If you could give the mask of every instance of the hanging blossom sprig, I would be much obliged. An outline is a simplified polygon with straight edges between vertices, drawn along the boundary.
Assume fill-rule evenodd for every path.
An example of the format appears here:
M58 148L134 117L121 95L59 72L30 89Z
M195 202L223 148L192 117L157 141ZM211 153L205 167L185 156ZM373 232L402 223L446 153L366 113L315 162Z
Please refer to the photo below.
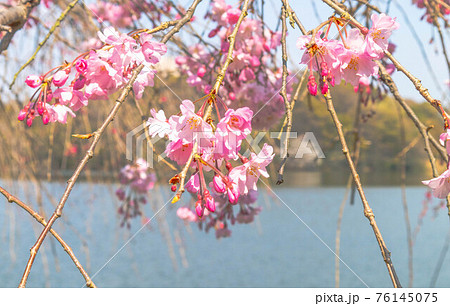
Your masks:
M394 30L399 28L399 24L392 18L384 14L374 14L371 16L372 26L370 29L356 25L357 27L347 31L346 26L348 22L344 18L332 17L313 30L312 35L305 35L300 37L297 42L297 47L301 50L305 50L301 63L306 64L310 72L307 87L311 95L317 95L319 89L322 94L326 94L329 88L329 85L334 86L343 80L355 86L359 84L362 79L366 79L372 76L377 77L378 71L378 66L374 61L382 58L389 45L389 38ZM337 27L340 40L332 39L328 39L330 30L333 25ZM317 79L313 72L318 73L318 82ZM324 27L326 32L321 32Z
M149 18L152 23L161 22L163 12L167 14L172 11L172 5L170 2L159 0L146 1L123 0L113 4L111 1L98 1L88 5L89 8L94 14L100 24L107 22L117 28L128 28L133 27L134 23L140 20L143 15Z
M209 94L197 102L204 101L197 111L193 102L185 99L180 106L180 113L166 118L163 110L151 110L152 117L148 120L150 137L166 137L170 140L165 151L166 156L180 165L188 165L193 172L186 184L185 189L192 194L196 201L191 208L183 207L178 212L178 216L185 220L206 223L206 230L214 226L218 237L228 236L227 226L227 219L233 224L236 220L241 223L249 223L261 209L251 206L256 200L257 182L260 176L269 177L266 168L274 158L273 148L266 143L258 154L252 153L249 158L243 156L239 153L243 141L250 133L252 129L251 123L253 111L246 107L235 109L228 108L220 99L213 94ZM172 191L177 191L177 186L182 183L181 174L177 174L169 181L172 185ZM217 125L210 115L204 120L205 109L212 106L216 110ZM239 213L235 216L233 210L234 205L240 207ZM181 193L177 193L172 202L176 202L181 198ZM226 109L221 114L218 107ZM239 164L233 166L231 162Z
M68 115L75 117L75 112L81 108L87 106L90 100L107 99L111 95L126 85L132 74L132 70L143 63L145 66L132 86L136 98L141 98L145 87L154 85L153 79L156 72L153 68L167 51L166 45L153 40L151 34L146 30L134 31L128 35L117 32L114 28L109 27L97 33L104 45L100 48L82 54L73 61L54 68L42 75L29 75L25 81L28 86L36 89L28 104L20 112L17 118L21 121L25 120L27 125L31 126L33 121L36 117L41 116L43 124L54 122L66 123Z
M229 67L229 73L224 77L221 97L228 106L237 107L246 106L253 110L255 117L253 121L253 126L258 129L266 129L277 123L284 113L284 101L278 93L282 86L281 81L282 70L273 66L275 51L281 42L281 32L271 30L265 26L261 20L248 16L242 23L237 34L233 54L233 60ZM229 45L228 38L231 34L233 27L237 22L242 11L228 4L223 0L211 1L211 11L204 17L210 20L214 27L210 32L205 40L214 46L219 45L210 49L210 45L203 43L192 44L189 48L189 56L182 55L176 58L176 63L187 76L187 84L206 94L211 91L214 78L221 65L226 59L223 55L227 52ZM287 88L288 94L292 89L289 82Z
M119 181L121 185L116 191L116 195L122 204L117 211L123 218L120 226L126 225L130 228L130 219L135 217L142 216L142 210L141 206L147 203L147 196L149 191L153 189L156 181L156 177L155 173L151 172L148 163L140 157L134 164L128 164L120 170L119 177Z

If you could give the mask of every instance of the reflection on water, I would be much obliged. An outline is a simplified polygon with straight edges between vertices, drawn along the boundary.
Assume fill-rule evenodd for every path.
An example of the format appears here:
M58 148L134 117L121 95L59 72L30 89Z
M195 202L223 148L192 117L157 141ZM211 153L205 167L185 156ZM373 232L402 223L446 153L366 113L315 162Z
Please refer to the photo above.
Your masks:
M187 228L176 218L175 209L179 204L169 204L163 211L170 227L170 239L174 241L177 269L172 264L166 244L153 220L149 228L143 228L93 279L99 287L334 287L334 255L282 202L288 205L332 250L335 246L335 234L339 208L346 188L311 188L274 188L275 195L266 189L258 202L264 209L254 224L233 226L232 238L216 240L214 234L201 232L194 226ZM141 220L134 220L131 230L119 227L119 220L116 213L117 203L113 194L115 185L79 183L68 201L62 218L57 221L55 228L70 246L92 276L141 228ZM370 287L390 287L391 283L371 229L362 212L361 203L357 200L355 205L346 207L343 220L341 247L341 259ZM0 198L0 287L17 287L29 254L29 249L42 229L28 214ZM401 202L400 188L371 187L366 189L368 197L402 283L407 286L408 273L406 233ZM438 207L438 202L434 200L423 221L414 246L414 286L428 287L449 226L449 221L445 209L437 209L438 215L434 218L433 207ZM42 252L38 256L28 283L30 287L82 287L83 279L57 242L47 238ZM426 191L425 187L409 187L407 193L412 228L416 226ZM34 185L21 182L3 182L2 186L8 187L26 202L35 203ZM364 287L363 283L341 263L341 287ZM437 283L439 287L450 287L450 263L446 258ZM66 187L61 182L44 185L49 194L57 199ZM157 188L152 198L170 199L169 190ZM43 192L43 204L48 217L53 208L47 193ZM149 204L146 209L147 217L153 217Z

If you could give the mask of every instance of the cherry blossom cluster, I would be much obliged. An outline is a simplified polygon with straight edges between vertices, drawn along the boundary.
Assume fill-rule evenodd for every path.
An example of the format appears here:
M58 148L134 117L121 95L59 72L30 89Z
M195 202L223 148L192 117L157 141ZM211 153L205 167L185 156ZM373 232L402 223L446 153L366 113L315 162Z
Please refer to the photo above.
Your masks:
M87 105L90 100L106 99L112 94L124 86L131 77L133 69L142 63L146 65L133 84L133 90L137 99L141 98L145 87L154 85L153 79L156 72L153 67L167 51L166 45L154 41L151 34L146 33L145 30L129 35L120 33L108 26L103 32L98 32L99 37L103 44L101 48L92 50L82 54L73 61L54 68L42 75L29 75L25 81L28 86L36 89L28 104L20 112L18 116L19 121L25 120L30 127L35 117L41 116L43 124L56 121L66 123L68 115L75 117L74 112Z
M121 185L116 191L116 195L121 202L122 203L117 212L124 218L122 219L121 226L125 224L130 227L129 219L142 215L141 206L147 203L147 195L148 191L152 190L156 181L156 177L154 173L151 173L147 162L140 158L133 164L129 164L120 170L119 177L119 181Z
M163 12L167 14L171 11L172 6L168 2L159 0L153 1L145 1L123 0L118 3L112 3L109 1L98 1L89 5L88 7L93 13L99 23L107 22L111 25L117 28L129 28L133 26L135 22L139 20L143 14L151 18L152 22L161 22L161 13Z
M447 164L447 169L439 176L430 180L422 181L423 184L431 188L433 196L441 199L445 199L449 195L450 191L450 164ZM448 130L440 135L440 141L441 145L446 146L447 154L450 158L450 129L446 129Z
M389 44L388 40L394 30L398 28L399 24L392 18L384 14L374 14L371 16L372 26L370 29L364 28L353 28L348 31L345 28L345 23L338 18L334 17L330 18L329 22L324 25L327 27L325 34L320 30L314 35L305 35L300 37L297 42L297 47L301 50L305 50L301 62L308 66L310 73L307 85L310 95L317 95L319 89L322 94L326 94L329 88L329 85L334 86L343 80L357 87L362 82L367 82L368 78L372 76L377 76L378 72L378 67L374 60L381 59L384 55L384 51L387 50ZM332 39L328 39L330 28L334 23L338 28L341 40ZM318 76L318 82L313 72L317 72ZM347 35L342 35L343 31Z
M213 188L213 196L215 200L215 212L212 214L209 210L205 210L203 217L199 218L195 212L190 207L184 206L177 209L177 216L186 222L186 223L193 222L197 223L200 229L204 229L206 233L211 229L215 229L215 234L217 239L223 238L231 236L231 230L229 229L229 225L240 224L248 224L253 222L256 216L262 209L261 207L255 206L258 196L258 192L254 190L250 190L248 194L240 196L236 205L231 205L225 195L216 193ZM233 206L239 206L239 212L235 215L233 210Z
M427 6L424 0L412 0L412 3L418 7L419 8L425 8L425 12L421 19L425 18L427 22L433 24L433 18L432 16L440 17L446 20L446 15L450 15L450 0L439 0L429 1Z
M167 119L163 110L158 111L152 110L152 116L148 122L150 137L167 137L169 141L165 151L166 156L180 165L188 165L193 172L184 187L187 191L191 193L195 200L192 208L184 207L178 210L178 216L186 221L206 223L205 230L214 227L219 238L229 236L228 222L249 223L260 210L250 205L256 201L257 182L260 176L269 177L266 168L271 162L274 156L273 149L270 145L265 144L258 154L253 153L247 158L239 153L243 140L250 134L253 111L247 107L235 109L228 108L223 102L222 106L226 110L221 117L216 96L211 93L196 112L194 103L189 100L183 101L180 107L181 112L177 115L172 115ZM211 107L215 104L218 121L215 125L211 117L203 118L206 108ZM172 191L177 191L177 185L182 183L182 174L177 174L169 181L172 185ZM238 205L240 209L238 215L234 216L233 207ZM177 193L172 202L177 202L182 194ZM236 162L240 164L233 166L231 162Z
M278 93L281 87L281 69L273 68L272 59L276 48L281 44L281 33L269 30L260 20L247 17L241 23L236 39L233 55L233 61L230 65L221 90L222 97L227 105L235 107L247 106L256 113L252 125L258 129L266 129L277 122L284 113L284 102ZM211 85L221 65L225 59L229 46L228 38L242 11L229 5L223 0L211 1L211 10L205 17L215 23L206 40L188 47L188 56L180 56L176 58L176 63L187 77L187 83L200 91L207 93L211 90ZM219 48L210 42L218 39L220 43ZM288 91L292 90L289 85Z

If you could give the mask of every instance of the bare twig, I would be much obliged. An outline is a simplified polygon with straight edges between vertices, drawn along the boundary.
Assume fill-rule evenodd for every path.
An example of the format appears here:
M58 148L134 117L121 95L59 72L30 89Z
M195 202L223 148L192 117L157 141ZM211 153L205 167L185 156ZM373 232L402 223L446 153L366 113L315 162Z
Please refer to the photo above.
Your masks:
M294 24L298 24L297 25L304 36L305 35L308 33L296 15L295 11L291 9L288 0L282 0L283 5L286 9L287 15L289 17L290 21L290 25L294 28Z
M40 0L20 0L18 4L10 7L4 10L0 11L0 25L4 30L8 30L1 40L0 45L0 54L7 49L15 33L22 28L25 24L33 8L40 4Z
M287 7L285 6L286 2L282 6L281 20L282 26L281 47L282 45L282 65L283 69L282 76L282 85L280 93L283 99L285 106L285 110L287 123L286 128L286 137L284 137L284 156L280 157L283 159L278 172L278 176L277 185L283 183L283 174L286 163L289 156L288 150L289 142L289 135L291 131L292 127L292 108L291 104L288 99L286 85L287 87L287 79L288 73L287 64L288 60L286 43L287 29L286 21L287 15Z
M423 138L425 147L431 167L433 172L433 176L436 177L438 176L435 158L430 146L430 141L434 147L438 150L443 160L447 160L446 150L428 133L429 128L424 125L399 93L397 87L392 78L387 72L385 67L378 61L380 80L387 86L397 102L399 103L416 126Z
M95 285L74 254L72 250L63 239L59 236L55 230L51 229L50 228L50 232L56 239L67 253L74 263L84 278L86 282L86 286L91 288L95 288ZM4 188L0 187L0 191L10 203L16 203L20 207L30 214L33 218L45 227L47 223L43 217L36 212L30 207L21 201L21 200L7 192Z
M383 259L385 262L390 277L394 287L398 289L401 285L392 263L390 253L386 246L380 231L376 223L374 214L366 198L360 179L349 151L342 127L342 125L336 113L330 93L328 92L325 96L327 107L335 126L342 146L342 150L350 169L364 208L364 214L369 221L373 230L381 252Z

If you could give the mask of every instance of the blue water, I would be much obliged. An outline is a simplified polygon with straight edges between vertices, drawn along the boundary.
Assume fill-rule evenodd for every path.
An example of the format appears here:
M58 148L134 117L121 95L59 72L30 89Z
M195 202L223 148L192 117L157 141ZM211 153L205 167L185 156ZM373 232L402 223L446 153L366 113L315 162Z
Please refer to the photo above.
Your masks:
M113 258L114 254L141 228L141 220L133 220L131 229L120 228L118 218L115 212L118 204L112 194L116 186L110 185L80 183L75 188L64 209L63 218L59 219L54 227L74 251L91 276L101 269L93 279L98 287L334 287L335 257L325 244L335 251L335 236L339 207L345 192L345 188L275 188L273 193L266 189L258 200L263 209L255 224L232 226L232 238L216 240L213 232L206 234L193 226L187 229L175 216L176 203L167 205L165 211L175 248L177 269L172 264L166 244L153 219L151 228L144 228ZM391 283L372 230L363 214L361 204L358 198L353 206L347 205L344 214L341 241L341 259L353 270L355 275L341 263L341 287L365 287L364 282L370 287L390 287ZM0 201L0 287L14 287L18 285L32 245L42 229L27 213L9 203L2 197ZM402 284L408 285L408 259L406 235L400 188L366 188L366 193ZM435 219L431 207L424 219L414 246L414 287L428 287L450 224L445 208L440 209ZM48 264L44 265L42 256L38 255L28 282L28 287L82 287L84 280L57 241L47 239L43 248ZM408 187L407 195L412 227L416 226L426 189L422 187ZM12 187L26 202L35 203L34 185L17 181ZM450 287L450 255L445 259L436 287ZM50 193L57 198L62 194L65 186L59 183L45 184ZM178 232L185 250L188 267L183 266L179 245L175 243L174 229ZM49 214L54 208L43 194L45 212ZM165 201L169 199L169 192L158 190ZM146 215L150 217L154 214L147 204ZM431 205L436 206L439 202L435 200ZM290 212L286 204L296 213ZM319 240L312 231L323 241Z

